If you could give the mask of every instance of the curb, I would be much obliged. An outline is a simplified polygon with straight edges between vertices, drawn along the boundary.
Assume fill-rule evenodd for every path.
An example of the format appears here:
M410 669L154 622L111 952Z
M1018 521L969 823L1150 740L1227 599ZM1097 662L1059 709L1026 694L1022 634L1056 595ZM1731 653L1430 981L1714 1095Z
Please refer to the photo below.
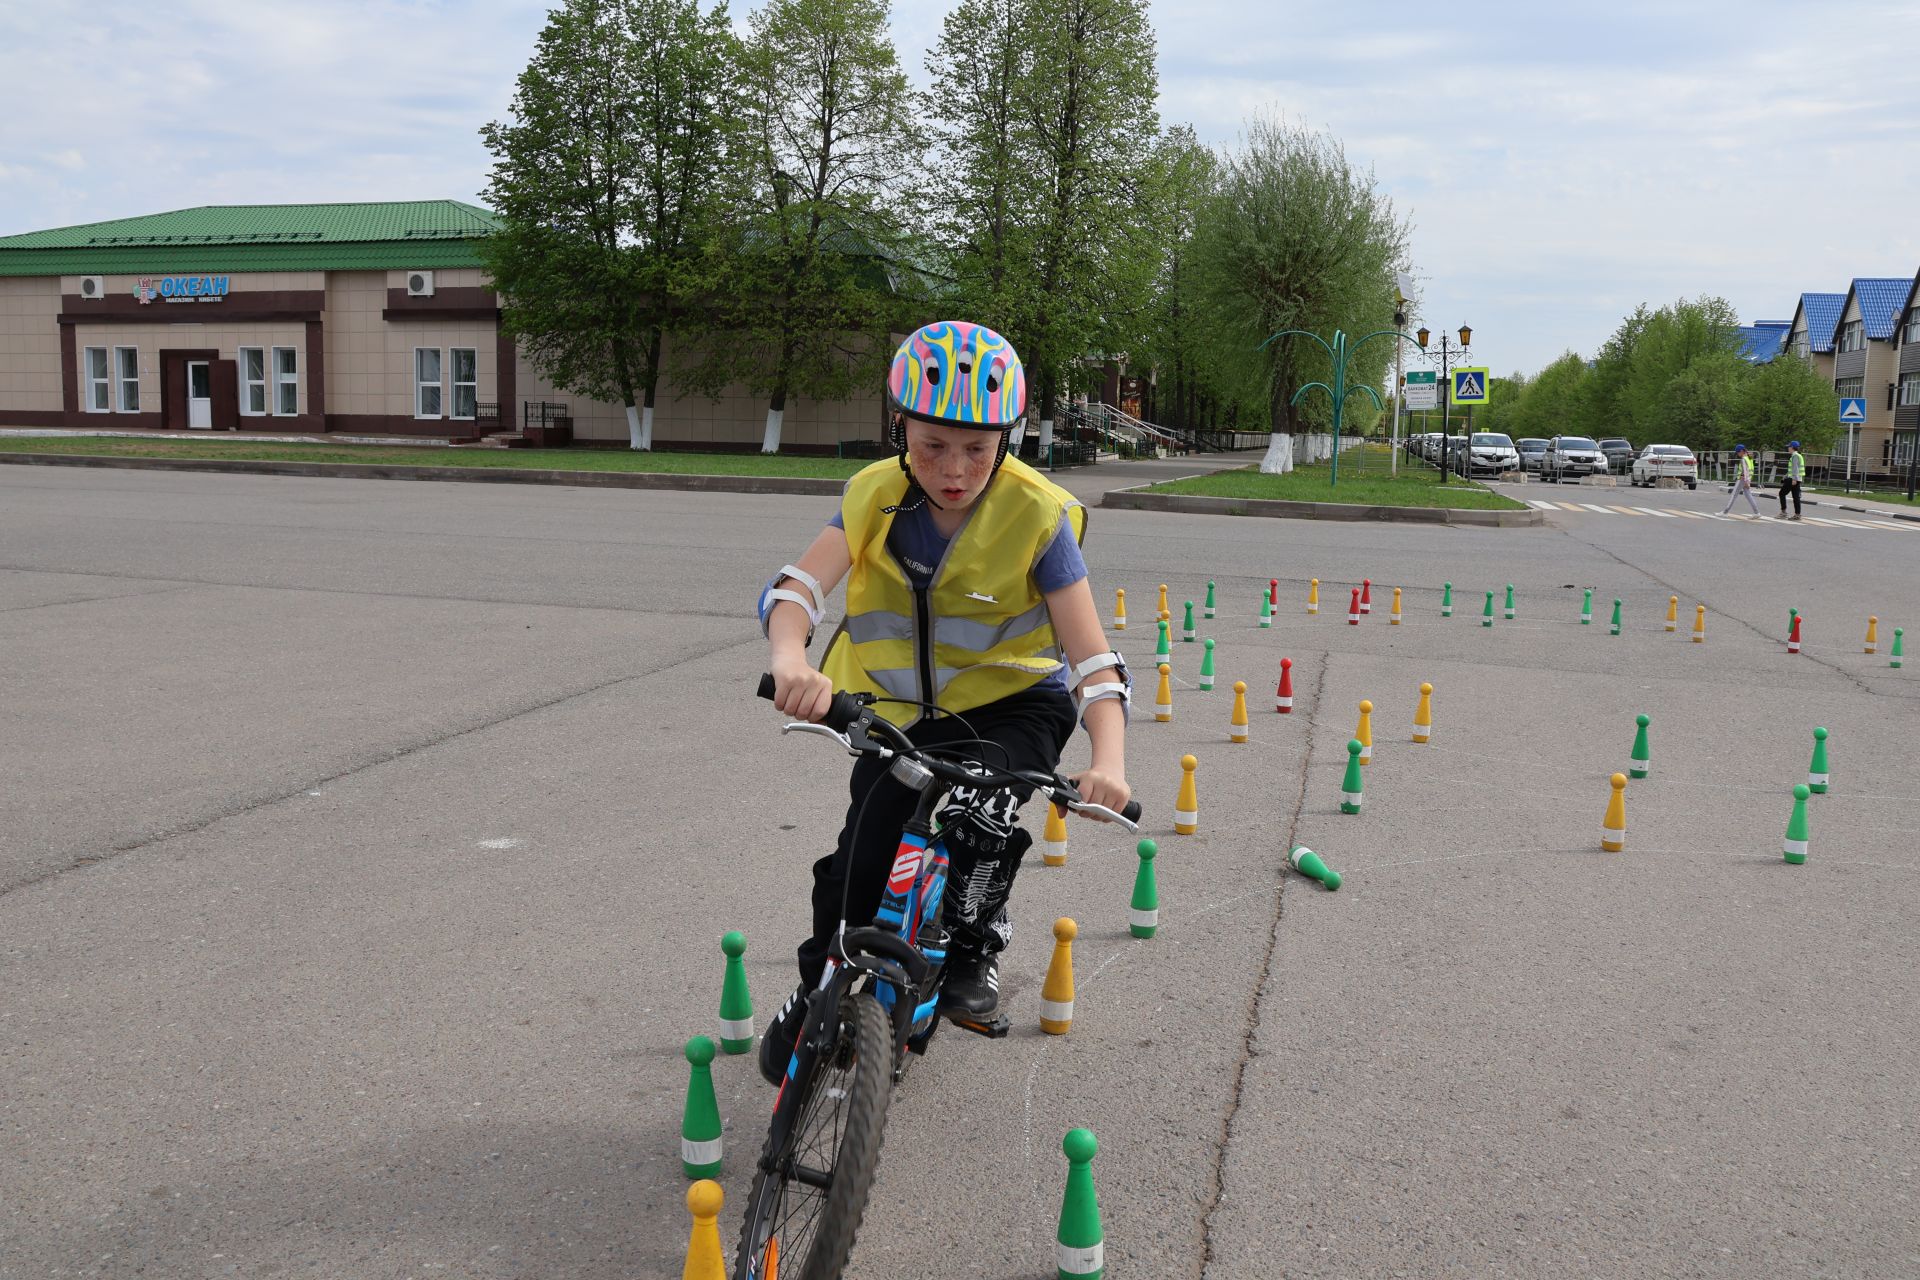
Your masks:
M1543 514L1536 509L1517 511L1357 505L1286 500L1222 498L1213 496L1147 493L1139 486L1109 491L1100 502L1101 507L1181 513L1360 522L1413 523L1490 527L1541 527L1544 523Z
M829 478L581 471L487 467L446 467L386 464L318 463L245 460L150 458L0 452L0 464L99 467L168 471L189 471L333 478L536 484L599 488L841 496L846 481Z

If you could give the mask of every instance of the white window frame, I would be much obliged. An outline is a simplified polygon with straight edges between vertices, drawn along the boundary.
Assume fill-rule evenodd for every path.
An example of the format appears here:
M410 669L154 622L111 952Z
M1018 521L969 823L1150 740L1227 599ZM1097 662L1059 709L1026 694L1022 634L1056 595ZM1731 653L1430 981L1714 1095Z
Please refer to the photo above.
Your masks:
M478 379L477 348L449 348L443 372L447 379L447 388L452 394L446 402L449 418L457 420L474 420L477 416L477 399ZM472 375L470 380L462 380L458 378L459 366L458 356L463 352L469 355ZM470 412L460 413L460 393L463 388L471 390Z
M445 416L444 378L446 373L443 354L438 347L414 347L413 352L414 414L415 419L439 419ZM435 360L435 378L429 381L423 377L421 358L423 352L431 352ZM424 409L424 393L429 388L433 388L435 403L434 411L430 413Z
M116 411L122 413L138 413L140 409L140 385L139 350L137 346L115 346L113 350L110 370L114 384ZM133 369L130 377L122 366L122 357L130 354L133 359ZM128 395L129 385L133 394Z
M1902 376L1899 385L1898 405L1905 406L1920 404L1920 372L1912 372Z
M88 347L82 349L81 388L84 411L91 413L106 413L111 411L111 392L112 370L109 361L110 351L105 347ZM99 371L96 375L93 358L96 352L100 356Z
M1920 343L1920 306L1909 312L1909 317L1905 325L1903 341L1906 344Z
M1865 345L1863 320L1853 320L1842 323L1839 351L1845 353L1863 349Z
M299 408L299 393L298 389L299 363L297 348L289 346L271 347L267 372L270 388L269 406L272 416L297 416ZM293 408L285 410L281 408L280 390L284 387L292 388ZM280 356L283 352L292 358L293 370L283 375L280 369Z
M239 380L239 412L241 416L268 416L271 406L269 391L269 369L267 349L259 346L243 346L236 349ZM248 353L257 353L260 359L260 378L248 377ZM260 393L260 408L256 410L250 408L251 392L257 388Z

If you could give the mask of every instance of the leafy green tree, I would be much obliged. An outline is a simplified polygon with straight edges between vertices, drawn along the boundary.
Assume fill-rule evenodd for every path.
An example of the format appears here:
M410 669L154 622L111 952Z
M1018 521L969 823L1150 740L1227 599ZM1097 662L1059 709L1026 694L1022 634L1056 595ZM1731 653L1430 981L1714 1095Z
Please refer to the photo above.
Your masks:
M778 452L787 398L840 399L877 381L892 350L887 338L899 314L894 265L903 241L901 182L915 173L922 147L915 134L910 93L887 30L887 0L773 0L753 13L744 55L747 130L738 171L740 210L735 236L726 244L716 297L728 299L726 340L711 344L688 369L690 382L710 391L738 378L769 397L763 452Z
M1630 314L1604 344L1594 362L1590 376L1581 383L1569 430L1535 432L1542 435L1579 434L1595 438L1615 434L1627 427L1626 389L1640 340L1651 319L1651 314L1643 303Z
M1518 405L1512 435L1516 438L1550 438L1556 435L1579 433L1578 416L1590 374L1586 361L1570 350L1554 360L1528 381Z
M1668 379L1657 395L1657 416L1639 420L1637 444L1676 443L1700 450L1716 446L1724 434L1742 382L1753 374L1750 366L1732 350L1710 350L1693 358L1685 367Z
M1199 315L1204 305L1196 287L1196 275L1191 261L1193 237L1203 204L1213 192L1219 161L1211 149L1201 144L1190 126L1168 128L1157 145L1155 163L1161 236L1156 276L1135 363L1160 370L1151 417L1162 424L1189 430L1199 425L1198 405L1202 396L1218 402L1222 385L1213 345L1207 341Z
M728 67L735 61L723 7L703 16L694 0L569 0L551 13L512 101L510 120L485 125L481 135L495 162L485 196L504 226L481 245L482 258L502 299L502 325L560 389L625 405L633 448L648 448L665 331L685 320L685 275L718 212L707 177L722 156L731 109Z
M1724 412L1717 441L1723 448L1742 441L1762 450L1783 450L1789 440L1799 440L1807 454L1831 453L1842 432L1836 420L1836 403L1831 383L1802 360L1783 354L1769 363L1748 368Z
M1696 300L1681 300L1650 315L1635 344L1619 401L1625 420L1609 434L1625 434L1645 443L1662 434L1677 434L1670 425L1681 412L1671 401L1675 380L1698 361L1707 361L1709 366L1687 384L1689 400L1683 421L1685 430L1711 433L1698 416L1710 404L1716 405L1734 376L1724 358L1736 355L1738 315L1724 299L1704 297Z
M1265 341L1281 330L1296 329L1330 336L1337 326L1355 338L1392 326L1395 272L1404 262L1407 228L1378 189L1373 173L1352 167L1336 138L1259 115L1250 121L1243 145L1222 164L1217 191L1204 206L1197 223L1192 257L1215 345L1236 394L1255 397L1274 439L1261 469L1282 472L1292 468L1292 435L1304 425L1324 423L1331 414L1324 395L1316 393L1295 405L1294 392L1315 380L1328 381L1331 371L1320 345L1302 336ZM1362 347L1347 369L1348 387L1381 385L1392 354L1391 342L1383 339Z

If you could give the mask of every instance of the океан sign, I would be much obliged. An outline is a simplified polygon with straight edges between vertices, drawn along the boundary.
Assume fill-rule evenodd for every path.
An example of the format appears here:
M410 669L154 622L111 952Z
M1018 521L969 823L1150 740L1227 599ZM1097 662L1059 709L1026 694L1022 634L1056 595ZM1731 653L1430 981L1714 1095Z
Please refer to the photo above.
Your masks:
M150 303L156 295L168 303L185 302L215 302L223 300L228 293L229 277L223 276L181 276L141 279L134 289L135 295L142 304Z

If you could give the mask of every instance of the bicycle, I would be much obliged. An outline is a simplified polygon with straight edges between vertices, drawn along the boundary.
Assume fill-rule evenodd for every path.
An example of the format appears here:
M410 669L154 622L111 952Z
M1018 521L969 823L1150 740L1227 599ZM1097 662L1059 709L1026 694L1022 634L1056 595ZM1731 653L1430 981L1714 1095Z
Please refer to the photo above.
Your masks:
M779 1280L785 1263L798 1263L798 1280L836 1280L846 1265L872 1183L893 1087L903 1079L910 1057L924 1055L942 1018L987 1038L1003 1038L1011 1028L1004 1014L985 1022L938 1010L947 936L940 919L949 858L933 817L950 787L1002 790L1022 784L1077 812L1105 815L1134 832L1141 809L1131 801L1121 813L1082 801L1072 781L1058 774L999 771L947 749L917 747L899 728L872 713L873 695L836 693L822 723L790 722L781 730L828 736L853 754L891 760L890 776L918 794L915 811L904 828L874 925L849 929L843 911L823 977L808 1002L746 1203L733 1280ZM772 676L762 675L758 696L773 698Z

